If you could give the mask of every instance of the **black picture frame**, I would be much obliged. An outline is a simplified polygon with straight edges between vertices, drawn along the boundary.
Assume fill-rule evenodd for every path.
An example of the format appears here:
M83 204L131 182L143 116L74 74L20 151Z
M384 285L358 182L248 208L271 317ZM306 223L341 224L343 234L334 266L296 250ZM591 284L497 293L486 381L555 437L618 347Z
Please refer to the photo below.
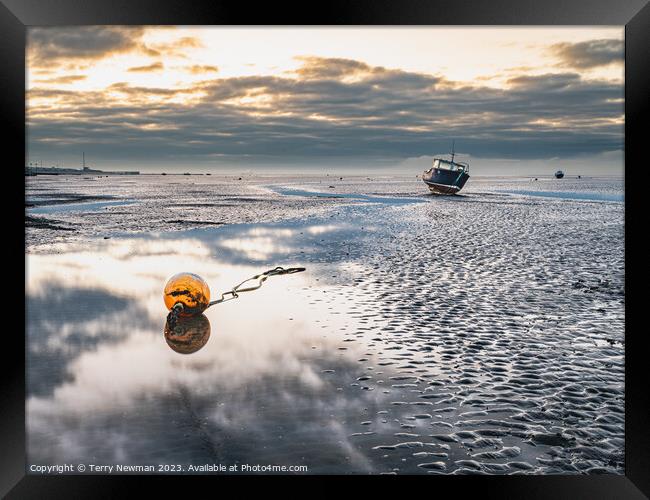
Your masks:
M15 221L17 237L4 237L7 259L24 253L24 225L20 229L20 221L24 216L24 180L17 165L25 160L25 42L27 26L108 24L243 25L625 25L625 178L634 181L625 183L626 334L625 339L625 476L451 476L421 477L416 481L435 481L436 488L442 485L453 487L454 494L471 492L502 498L647 498L650 494L650 441L647 430L649 381L642 327L636 326L641 300L633 285L643 279L635 270L641 268L638 247L631 242L641 223L639 205L641 184L635 178L645 166L641 159L644 138L642 130L650 105L650 5L644 0L393 0L332 0L318 4L250 4L230 1L130 0L0 0L0 102L5 129L3 154L6 185L5 221ZM0 494L12 498L98 498L127 496L137 476L35 476L25 474L25 338L19 332L24 332L24 318L17 313L26 306L12 289L0 306L6 323L3 334L0 418ZM213 480L244 485L251 477L192 477L198 483ZM5 267L17 274L12 284L24 279L25 268L6 260ZM146 478L170 492L171 477L153 476ZM373 477L373 483L399 485L400 478ZM302 477L299 481L323 481L329 477Z

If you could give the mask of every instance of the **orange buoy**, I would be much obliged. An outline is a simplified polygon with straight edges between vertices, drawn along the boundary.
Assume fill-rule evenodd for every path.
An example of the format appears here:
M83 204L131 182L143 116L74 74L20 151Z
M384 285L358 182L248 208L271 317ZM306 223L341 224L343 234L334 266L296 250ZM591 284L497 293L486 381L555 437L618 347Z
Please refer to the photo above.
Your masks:
M209 306L210 300L210 290L208 284L199 276L195 274L186 272L176 274L169 279L164 289L164 301L166 306L170 311L179 304L183 305L178 314L180 316L190 316L202 313Z

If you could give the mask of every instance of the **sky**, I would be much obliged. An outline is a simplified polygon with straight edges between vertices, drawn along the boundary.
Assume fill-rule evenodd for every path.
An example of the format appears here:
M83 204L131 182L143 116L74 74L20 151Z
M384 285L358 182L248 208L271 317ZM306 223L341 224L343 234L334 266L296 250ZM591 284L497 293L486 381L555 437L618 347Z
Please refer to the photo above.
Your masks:
M142 172L181 171L322 171L419 173L430 166L433 156L447 155L454 139L459 160L469 161L474 172L504 175L536 174L561 168L589 174L622 175L624 135L624 27L239 27L74 26L70 27L29 27L27 37L27 161L79 169L83 151L89 166L102 169L136 169Z

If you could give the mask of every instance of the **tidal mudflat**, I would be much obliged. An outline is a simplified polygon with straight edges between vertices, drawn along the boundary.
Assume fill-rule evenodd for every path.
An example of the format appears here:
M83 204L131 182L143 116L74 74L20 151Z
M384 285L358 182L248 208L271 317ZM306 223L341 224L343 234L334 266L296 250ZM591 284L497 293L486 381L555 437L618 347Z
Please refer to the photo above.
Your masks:
M231 464L307 466L307 473L541 474L624 473L624 296L623 183L621 179L582 179L472 178L460 196L434 197L416 177L249 177L247 176L34 177L27 180L27 426L29 463L160 464ZM196 272L208 281L214 298L249 276L277 266L306 266L305 273L270 278L261 289L208 309L196 350L185 354L166 341L162 289L168 277L180 271Z

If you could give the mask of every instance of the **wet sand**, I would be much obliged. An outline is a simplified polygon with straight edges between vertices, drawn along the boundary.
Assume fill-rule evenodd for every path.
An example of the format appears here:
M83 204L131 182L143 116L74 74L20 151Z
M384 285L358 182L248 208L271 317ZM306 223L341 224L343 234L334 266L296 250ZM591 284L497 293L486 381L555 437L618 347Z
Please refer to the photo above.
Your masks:
M27 213L41 222L27 229L28 355L28 462L83 462L101 464L242 464L307 465L309 473L541 474L624 473L624 263L622 181L613 179L548 180L472 178L459 197L435 197L415 178L270 177L266 178L141 176L136 179L28 179L28 196L57 199L112 194L115 205L49 205L51 212ZM206 278L215 296L247 277L277 265L307 267L306 273L270 278L261 289L207 310L210 337L191 355L171 350L163 333L166 316L161 291L169 275L188 270Z

